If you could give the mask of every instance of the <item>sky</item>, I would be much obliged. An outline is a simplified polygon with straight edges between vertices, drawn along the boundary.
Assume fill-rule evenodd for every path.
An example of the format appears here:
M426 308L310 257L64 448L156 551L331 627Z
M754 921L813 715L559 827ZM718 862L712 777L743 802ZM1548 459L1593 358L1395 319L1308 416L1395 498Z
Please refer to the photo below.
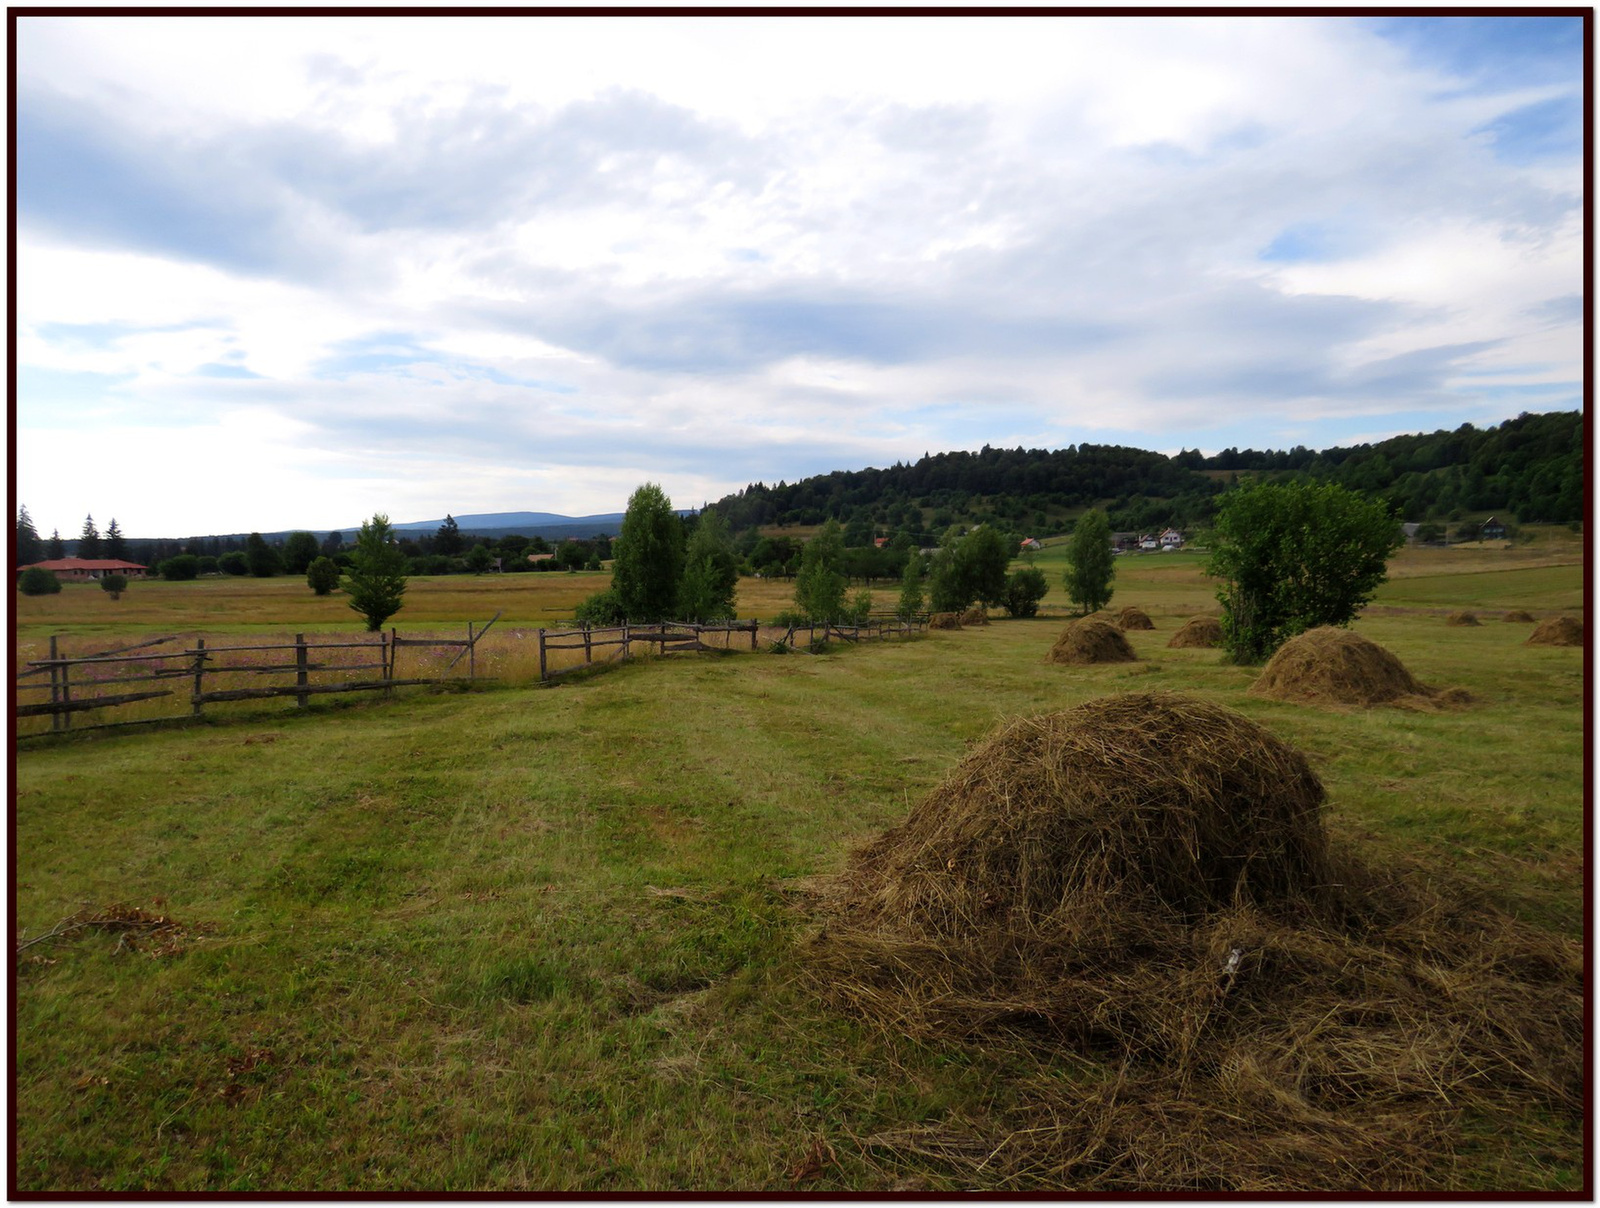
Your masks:
M275 16L22 16L16 22L16 491L41 533L75 537L87 513L133 537L350 527L378 512L399 523L497 511L617 512L644 481L690 508L745 487L963 449L1118 444L1154 450L1327 447L1583 405L1583 22L1575 17L1155 16L898 17Z

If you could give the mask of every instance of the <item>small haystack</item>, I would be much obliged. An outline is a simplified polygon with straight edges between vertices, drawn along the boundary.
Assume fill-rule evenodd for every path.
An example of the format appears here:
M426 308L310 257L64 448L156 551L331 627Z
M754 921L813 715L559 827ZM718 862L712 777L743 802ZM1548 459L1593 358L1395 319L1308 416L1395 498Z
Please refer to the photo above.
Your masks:
M928 623L929 629L959 629L963 627L960 614L953 612L932 613Z
M1527 623L1533 623L1535 619L1532 614L1524 610L1510 610L1501 618L1504 622Z
M1137 661L1137 657L1128 641L1118 629L1107 622L1089 617L1072 622L1062 632L1046 656L1046 662L1071 665L1081 665Z
M1169 648L1214 648L1221 645L1223 636L1220 619L1210 616L1198 616L1190 619L1179 628L1167 644Z
M1147 631L1155 628L1149 616L1137 607L1130 606L1122 609L1118 616L1117 625L1123 630L1136 630Z
M960 621L962 626L985 626L990 624L986 611L982 606L974 606L960 614Z
M1302 703L1367 706L1390 704L1422 709L1459 707L1471 702L1470 695L1459 689L1442 692L1419 684L1392 653L1374 642L1346 629L1325 626L1307 631L1285 643L1269 661L1249 691L1253 695Z
M1141 692L1002 724L895 826L861 849L819 898L822 926L806 949L804 971L817 994L889 1032L1010 1051L1019 1075L990 1116L937 1119L873 1136L875 1149L948 1166L952 1185L1137 1193L1185 1189L1211 1192L1416 1191L1450 1185L1464 1111L1554 1115L1581 1124L1585 1101L1583 948L1496 914L1476 898L1447 899L1436 876L1397 866L1392 855L1370 869L1325 831L1322 784L1301 754L1237 712L1178 694Z
M1584 631L1582 622L1574 618L1566 616L1558 616L1541 621L1524 644L1562 646L1582 646L1584 639Z
M1474 613L1461 611L1449 614L1445 623L1450 626L1480 626L1480 622Z

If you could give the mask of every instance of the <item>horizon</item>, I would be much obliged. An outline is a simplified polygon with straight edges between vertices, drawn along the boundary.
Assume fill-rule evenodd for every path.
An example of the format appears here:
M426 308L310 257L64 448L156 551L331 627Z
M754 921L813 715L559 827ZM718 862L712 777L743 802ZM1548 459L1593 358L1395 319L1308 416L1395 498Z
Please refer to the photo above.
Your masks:
M1584 15L697 16L322 15L265 16L31 14L16 18L15 493L47 531L91 514L139 532L171 531L202 510L224 532L305 529L327 517L511 512L522 499L566 515L606 514L644 480L696 504L760 483L917 459L923 452L1108 443L1155 450L1329 447L1584 405Z

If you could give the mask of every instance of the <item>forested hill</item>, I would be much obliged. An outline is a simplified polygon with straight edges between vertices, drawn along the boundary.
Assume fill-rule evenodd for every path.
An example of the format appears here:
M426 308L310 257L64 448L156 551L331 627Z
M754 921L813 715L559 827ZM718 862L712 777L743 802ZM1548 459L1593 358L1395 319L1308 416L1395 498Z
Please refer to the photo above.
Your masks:
M1472 425L1317 452L1298 446L1285 452L1227 449L1209 458L1188 450L1171 457L1131 447L1083 444L1056 450L984 447L981 451L940 453L881 469L841 471L774 486L756 483L713 504L735 531L755 526L820 523L830 517L849 524L936 530L960 520L999 520L1016 529L1050 531L1071 515L1093 504L1107 507L1116 530L1146 530L1160 526L1196 527L1209 521L1216 497L1238 473L1330 480L1387 500L1405 521L1444 521L1492 510L1518 522L1567 522L1582 519L1585 439L1581 412L1526 414L1486 429Z

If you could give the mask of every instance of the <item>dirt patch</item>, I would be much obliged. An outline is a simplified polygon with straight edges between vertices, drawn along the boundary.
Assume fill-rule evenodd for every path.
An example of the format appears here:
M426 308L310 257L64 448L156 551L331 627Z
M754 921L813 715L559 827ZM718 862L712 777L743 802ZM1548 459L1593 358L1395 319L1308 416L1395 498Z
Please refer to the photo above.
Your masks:
M1451 626L1480 626L1480 622L1475 614L1459 610L1448 615L1444 624Z
M1524 644L1562 646L1582 646L1584 639L1583 624L1573 617L1560 616L1541 621Z
M1322 627L1305 632L1288 641L1274 654L1248 692L1253 695L1299 703L1360 706L1395 705L1420 711L1459 708L1472 703L1472 697L1462 689L1440 690L1423 685L1414 678L1394 654L1369 639L1338 627Z
M942 1120L872 1137L872 1143L997 1185L1070 1187L1076 1192L1411 1191L1448 1181L1463 1111L1547 1112L1580 1122L1584 1103L1583 948L1538 932L1391 862L1371 868L1326 832L1323 788L1304 756L1247 718L1212 703L1164 693L1108 697L1068 711L1007 722L974 750L895 827L859 850L816 907L823 925L806 950L805 968L818 995L897 1034L1015 1048L1039 1060L983 1118Z
M1169 648L1215 648L1221 645L1223 636L1220 619L1210 616L1196 616L1184 623L1174 634L1168 644Z
M1046 656L1046 662L1061 664L1080 665L1136 661L1137 657L1128 641L1117 628L1105 621L1089 617L1071 623L1064 629Z
M1147 631L1155 628L1151 619L1146 613L1136 607L1129 606L1120 611L1117 621L1118 627L1124 630L1136 630Z

